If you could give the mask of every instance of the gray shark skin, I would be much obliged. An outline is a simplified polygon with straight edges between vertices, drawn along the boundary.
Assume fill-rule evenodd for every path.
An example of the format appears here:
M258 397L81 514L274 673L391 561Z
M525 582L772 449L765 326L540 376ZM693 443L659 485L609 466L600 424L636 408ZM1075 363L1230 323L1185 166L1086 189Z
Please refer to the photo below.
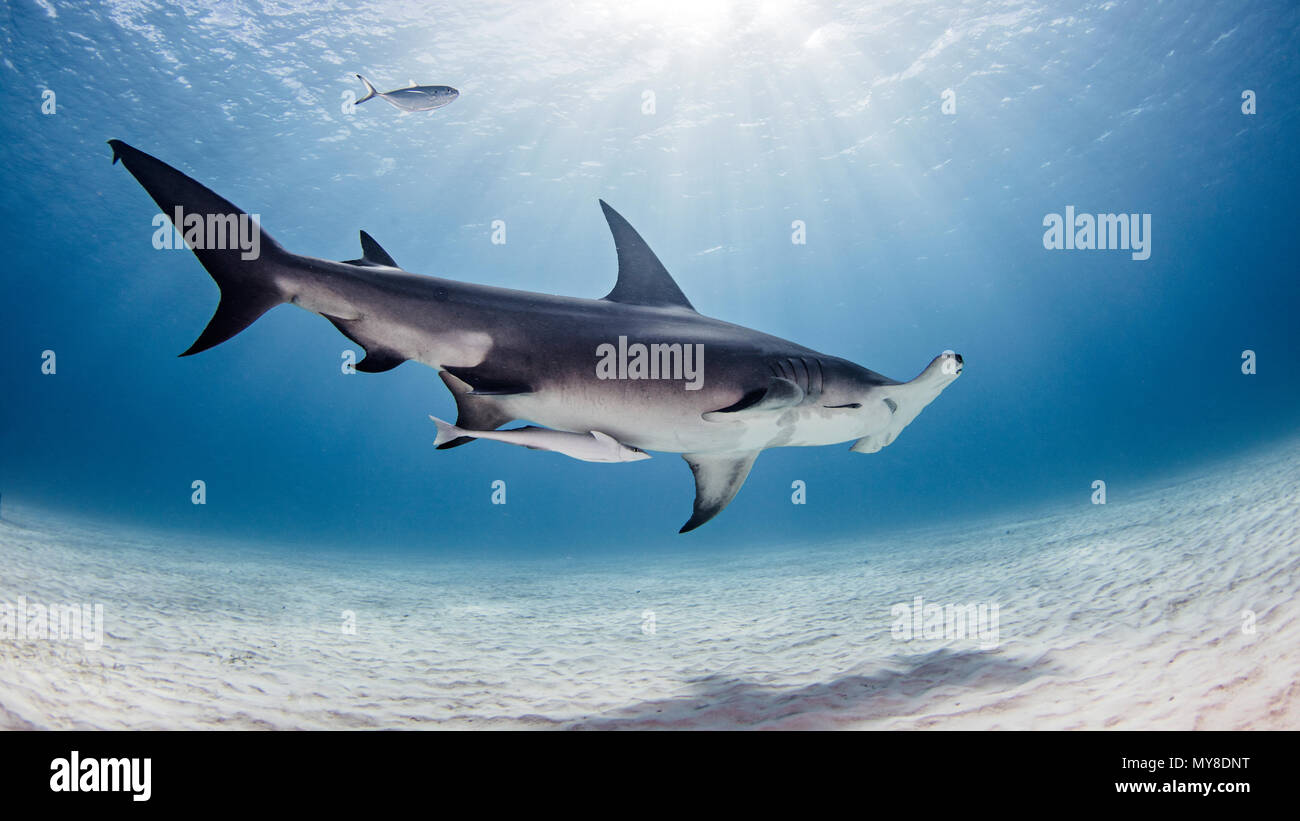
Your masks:
M759 452L769 447L825 445L853 441L853 451L869 453L888 445L962 370L962 357L947 351L934 359L915 379L902 383L837 357L826 355L785 340L697 313L650 248L618 213L600 201L617 249L618 277L614 289L602 299L574 298L474 284L405 272L367 233L361 232L362 258L340 262L291 254L262 230L258 259L243 259L239 248L199 247L193 251L220 288L221 299L209 324L182 357L202 352L234 336L276 305L289 303L325 317L367 353L355 370L378 374L411 359L435 369L456 398L459 428L486 432L513 420L528 420L556 430L584 434L595 429L632 448L683 454L696 479L695 510L680 532L690 531L716 516L736 495ZM121 161L170 219L177 210L216 217L245 213L178 170L118 140L111 140L114 162ZM681 379L597 378L601 346L617 345L621 336L630 344L701 345L703 372L695 391ZM439 447L465 445L473 439L463 436Z
M381 98L400 110L407 112L430 111L446 106L458 98L460 91L449 86L421 86L413 85L388 92L380 92L361 74L354 75L364 84L367 93L356 101L357 105L376 97Z

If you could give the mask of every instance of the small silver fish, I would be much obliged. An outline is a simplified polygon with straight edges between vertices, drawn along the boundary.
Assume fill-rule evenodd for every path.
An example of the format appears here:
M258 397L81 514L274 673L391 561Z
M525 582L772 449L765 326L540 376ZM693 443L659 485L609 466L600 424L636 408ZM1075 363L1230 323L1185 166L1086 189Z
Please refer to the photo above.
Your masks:
M354 75L363 83L367 91L366 95L357 100L356 105L375 97L381 97L400 110L407 112L430 111L446 106L459 97L458 90L449 86L433 85L415 85L387 92L380 92L361 74Z

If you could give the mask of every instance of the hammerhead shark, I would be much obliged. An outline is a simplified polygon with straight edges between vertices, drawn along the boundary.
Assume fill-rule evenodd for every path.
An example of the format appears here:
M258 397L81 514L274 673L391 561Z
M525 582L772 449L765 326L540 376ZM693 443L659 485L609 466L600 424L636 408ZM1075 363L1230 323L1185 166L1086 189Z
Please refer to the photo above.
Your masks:
M634 450L681 453L695 476L694 512L679 532L693 531L731 503L763 449L787 446L819 446L851 441L853 452L873 453L888 445L963 370L962 356L945 350L911 381L899 382L855 364L767 334L699 314L640 235L607 203L599 201L615 243L619 271L614 288L601 299L568 297L474 284L405 272L365 231L360 232L362 258L336 262L290 253L245 212L181 172L119 140L110 140L114 162L121 161L179 230L185 225L185 241L219 287L220 301L208 325L182 357L203 352L235 336L272 308L287 302L322 316L366 352L354 369L366 373L385 372L411 359L435 369L455 398L461 431L491 431L512 420L528 420L559 432L586 434L596 431ZM445 449L469 443L476 437L460 435L439 445Z

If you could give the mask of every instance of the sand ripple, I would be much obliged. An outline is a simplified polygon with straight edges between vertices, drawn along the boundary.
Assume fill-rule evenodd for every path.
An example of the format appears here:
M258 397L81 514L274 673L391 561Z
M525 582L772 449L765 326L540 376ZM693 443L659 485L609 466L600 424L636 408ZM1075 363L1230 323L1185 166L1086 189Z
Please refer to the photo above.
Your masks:
M678 551L631 560L482 560L302 553L196 542L146 533L99 534L92 527L19 507L5 512L16 523L0 523L0 600L103 603L107 628L103 647L0 639L0 728L627 728L748 727L789 728L1300 728L1300 619L1300 441L1099 507L1087 503L1018 517L947 525L864 543L795 546L750 554L702 555ZM999 603L1000 643L987 649L977 640L895 640L889 608L916 596L938 603ZM341 630L344 610L356 612L356 635ZM1255 633L1242 631L1246 610L1255 613ZM654 611L654 633L643 631L644 612Z

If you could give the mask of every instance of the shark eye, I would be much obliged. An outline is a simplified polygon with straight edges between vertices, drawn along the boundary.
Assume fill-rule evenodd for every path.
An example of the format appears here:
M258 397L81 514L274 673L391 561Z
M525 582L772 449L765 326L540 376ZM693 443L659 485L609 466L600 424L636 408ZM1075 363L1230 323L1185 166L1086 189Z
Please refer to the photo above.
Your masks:
M831 406L827 405L823 407L830 409L856 409L861 408L861 403L847 403L847 404Z

